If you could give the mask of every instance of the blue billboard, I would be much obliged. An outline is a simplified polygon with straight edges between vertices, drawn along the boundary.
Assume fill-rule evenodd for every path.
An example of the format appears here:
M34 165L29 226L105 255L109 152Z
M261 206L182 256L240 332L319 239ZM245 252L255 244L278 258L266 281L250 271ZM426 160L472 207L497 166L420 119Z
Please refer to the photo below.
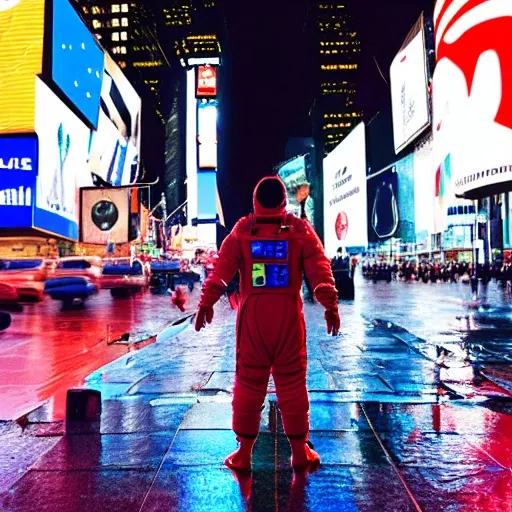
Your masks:
M217 194L216 195L217 187L217 177L215 171L202 171L197 173L198 209L198 219L203 220L212 220L216 218L217 214L217 204L216 200Z
M37 169L37 139L33 137L29 138L1 137L0 142L0 228L30 228L32 224L33 210Z
M53 0L52 67L52 78L55 83L84 116L95 129L97 128L104 67L104 55L95 39L68 0Z

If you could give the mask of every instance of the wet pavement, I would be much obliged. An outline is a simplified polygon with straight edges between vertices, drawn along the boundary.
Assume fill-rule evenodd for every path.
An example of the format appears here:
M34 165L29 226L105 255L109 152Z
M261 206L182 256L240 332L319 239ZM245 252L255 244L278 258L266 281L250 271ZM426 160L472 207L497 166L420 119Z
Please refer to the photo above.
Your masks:
M85 377L98 368L139 347L139 343L154 337L165 327L184 315L171 305L170 296L154 296L148 293L125 299L113 299L108 291L103 291L88 300L83 307L63 310L60 302L53 301L48 298L41 304L26 305L22 312L12 313L13 321L9 329L0 333L0 420L14 420L48 401L47 409L52 419L61 420L64 416L66 389L82 384ZM198 294L197 289L186 306L194 310ZM129 333L126 343L111 343Z
M0 454L0 510L13 512L32 509L44 511L224 511L416 511L511 511L512 498L512 401L490 381L478 396L464 397L453 383L474 387L479 367L468 363L451 365L450 357L438 363L439 337L463 340L467 316L479 307L460 285L391 284L358 282L356 302L341 304L342 328L339 338L327 337L321 307L307 305L309 386L311 405L311 438L323 461L320 471L306 478L294 475L289 466L289 449L278 418L272 382L255 454L253 476L237 480L222 464L223 457L237 446L231 427L230 395L234 374L234 315L225 301L218 304L213 326L198 334L185 324L140 351L126 354L89 375L85 386L102 391L103 403L100 433L63 436L62 423L48 423L47 407L32 414L23 434L20 426L10 423L0 441L8 449ZM494 304L506 307L506 300Z

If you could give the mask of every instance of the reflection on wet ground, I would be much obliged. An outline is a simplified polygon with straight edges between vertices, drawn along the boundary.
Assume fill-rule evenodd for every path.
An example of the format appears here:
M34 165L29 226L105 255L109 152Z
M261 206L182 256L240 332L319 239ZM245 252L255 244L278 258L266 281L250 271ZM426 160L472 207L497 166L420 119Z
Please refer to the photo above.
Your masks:
M512 502L512 403L504 390L482 376L478 365L462 364L438 350L451 340L458 345L464 333L459 319L470 313L473 304L459 285L388 284L358 283L356 302L341 304L343 326L340 336L334 339L326 335L322 311L320 307L307 305L309 386L311 405L311 439L322 458L322 469L308 477L293 474L289 466L290 451L278 417L271 381L251 476L234 476L221 462L237 445L231 427L230 395L234 374L234 315L224 302L218 306L213 326L198 334L189 329L104 366L90 375L86 385L102 391L103 405L100 433L62 436L62 426L37 423L27 425L23 436L19 425L11 425L0 437L6 452L0 455L0 510L10 512L30 510L67 511L245 511L441 511L508 511ZM6 471L15 464L22 478L9 476ZM467 387L473 389L472 400L463 399Z
M0 420L16 419L50 398L49 414L52 419L63 419L65 396L67 389L81 384L86 376L96 369L121 356L133 348L133 344L110 344L125 333L130 335L129 341L137 342L153 337L168 324L183 315L170 305L170 297L147 294L125 299L113 299L106 290L93 297L81 308L75 308L63 311L60 302L48 300L41 304L26 305L23 311L13 314L13 324L7 331L0 333ZM198 295L196 291L190 307L194 306Z

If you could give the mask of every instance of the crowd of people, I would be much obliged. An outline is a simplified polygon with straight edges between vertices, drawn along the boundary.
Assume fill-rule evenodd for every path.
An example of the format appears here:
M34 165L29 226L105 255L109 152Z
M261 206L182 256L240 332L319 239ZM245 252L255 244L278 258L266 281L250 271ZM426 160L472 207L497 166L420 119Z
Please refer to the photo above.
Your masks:
M419 262L414 260L387 262L383 261L379 262L367 260L362 261L362 270L364 277L374 280L395 281L417 281L425 283L432 282L456 283L458 282L469 283L473 275L486 282L494 279L498 281L512 281L512 262L508 261L501 263L497 262L474 266L472 263L451 261L450 262L424 261Z

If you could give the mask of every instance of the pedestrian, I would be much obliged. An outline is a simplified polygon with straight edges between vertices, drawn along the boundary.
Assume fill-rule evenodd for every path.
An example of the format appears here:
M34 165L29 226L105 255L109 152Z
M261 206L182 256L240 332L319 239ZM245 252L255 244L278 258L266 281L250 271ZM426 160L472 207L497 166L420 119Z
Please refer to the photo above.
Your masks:
M233 395L233 429L240 447L225 459L225 465L234 470L250 470L253 448L257 438L269 377L272 372L284 430L288 438L292 452L291 463L295 470L312 472L319 466L320 458L309 441L309 403L306 385L306 350L305 325L300 294L303 272L307 275L317 300L324 306L328 334L337 335L340 325L338 310L338 299L330 264L320 241L310 224L286 212L286 189L278 177L267 177L260 181L254 192L254 213L241 219L223 243L214 269L210 274L203 288L195 326L197 332L213 320L213 308L238 270L240 275L240 302L238 308L236 351L236 374Z

